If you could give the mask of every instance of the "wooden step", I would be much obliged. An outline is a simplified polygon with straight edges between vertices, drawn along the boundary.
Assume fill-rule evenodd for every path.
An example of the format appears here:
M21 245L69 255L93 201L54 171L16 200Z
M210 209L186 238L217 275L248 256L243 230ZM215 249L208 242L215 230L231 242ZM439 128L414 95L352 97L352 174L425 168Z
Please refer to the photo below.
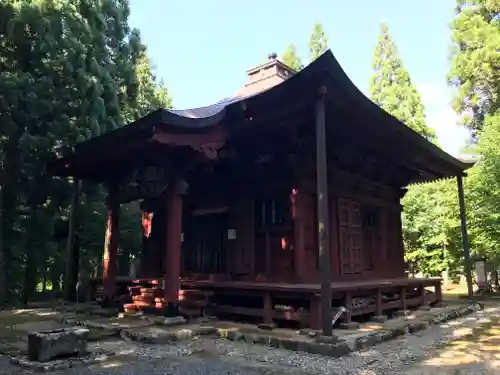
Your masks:
M125 312L133 312L137 311L137 308L135 304L133 303L127 303L123 305L123 307Z
M164 293L162 289L154 288L140 288L140 294L142 295L146 295L156 297L161 297L165 294Z
M134 302L144 302L150 304L151 304L155 301L153 297L152 296L136 295L131 297Z
M150 303L142 301L134 301L133 303L136 307L137 308L153 307L155 305L152 303Z

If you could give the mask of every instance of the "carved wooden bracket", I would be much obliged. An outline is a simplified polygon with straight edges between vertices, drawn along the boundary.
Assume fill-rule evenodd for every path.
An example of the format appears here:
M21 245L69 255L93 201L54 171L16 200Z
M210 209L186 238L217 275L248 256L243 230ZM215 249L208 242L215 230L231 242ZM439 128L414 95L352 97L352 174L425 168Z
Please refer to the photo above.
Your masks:
M191 146L193 149L201 153L206 157L211 160L215 160L218 159L218 150L224 145L220 142L213 142L209 143L205 143Z

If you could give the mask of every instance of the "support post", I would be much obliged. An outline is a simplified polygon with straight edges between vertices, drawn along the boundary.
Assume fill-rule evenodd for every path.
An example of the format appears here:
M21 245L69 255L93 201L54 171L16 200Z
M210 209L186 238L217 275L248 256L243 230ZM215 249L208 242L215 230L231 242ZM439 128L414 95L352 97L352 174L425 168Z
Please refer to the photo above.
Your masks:
M168 190L167 197L167 218L165 258L164 271L165 271L164 280L164 294L165 316L174 316L178 314L178 310L181 269L181 246L182 224L182 209L183 207L182 196L187 188L185 181L178 181Z
M66 247L66 265L64 283L64 294L67 301L76 301L76 287L78 282L79 260L79 248L75 244L75 232L76 220L79 198L79 190L80 182L77 178L73 179L72 193L70 207L70 213L68 225L68 231Z
M463 181L462 176L457 176L457 182L459 203L461 227L463 247L464 263L464 268L466 276L468 296L472 300L474 296L473 293L473 288L470 257L469 242L466 219L465 202L463 186Z
M331 261L329 231L329 210L328 199L327 176L326 134L326 122L325 105L326 87L322 86L319 90L315 106L316 134L316 158L317 196L317 214L318 236L318 251L320 263L321 291L321 323L322 331L324 336L332 336L331 293Z
M117 257L117 253L119 242L119 229L120 207L119 203L115 203L112 198L108 204L107 229L106 227L105 243L103 261L103 288L105 300L104 299L105 304L112 304L116 288Z

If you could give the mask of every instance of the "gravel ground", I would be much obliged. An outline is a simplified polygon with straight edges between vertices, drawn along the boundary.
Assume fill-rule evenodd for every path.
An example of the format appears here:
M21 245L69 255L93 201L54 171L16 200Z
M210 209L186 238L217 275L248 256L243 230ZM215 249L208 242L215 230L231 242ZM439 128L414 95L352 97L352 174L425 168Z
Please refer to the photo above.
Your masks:
M439 326L434 326L416 335L408 335L392 341L380 344L372 349L361 352L357 352L342 358L332 358L236 342L204 338L175 345L143 345L130 342L112 341L93 344L95 348L112 350L118 355L108 361L90 366L67 370L62 373L75 375L122 374L220 375L260 375L283 374L294 375L317 374L342 375L361 374L365 375L442 374L454 375L459 374L500 374L500 361L496 359L496 354L500 355L500 329L488 330L480 327L492 327L492 321L500 317L500 307L487 309ZM10 366L0 356L0 374L15 374Z

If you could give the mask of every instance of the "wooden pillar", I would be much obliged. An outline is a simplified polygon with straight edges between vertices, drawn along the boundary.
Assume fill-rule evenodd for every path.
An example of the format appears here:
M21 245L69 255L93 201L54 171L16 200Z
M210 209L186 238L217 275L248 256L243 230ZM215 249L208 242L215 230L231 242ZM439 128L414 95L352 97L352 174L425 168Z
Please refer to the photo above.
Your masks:
M318 252L320 264L321 290L321 325L324 336L332 336L331 291L331 261L329 231L330 231L329 222L328 190L327 181L327 164L326 141L326 120L325 105L326 87L322 86L319 90L315 106L316 134L316 149L317 205L318 245Z
M305 254L304 231L304 221L303 196L301 191L294 189L292 192L292 197L294 224L294 270L296 282L304 282L306 277L306 259Z
M407 290L406 286L402 286L400 290L400 294L401 308L404 312L405 311L407 310L407 298L406 300L407 294Z
M78 281L79 263L79 248L75 244L75 232L76 220L79 198L79 187L80 183L77 179L73 179L73 188L70 207L70 213L68 225L68 233L66 247L66 266L64 284L64 292L66 300L71 301L76 301L76 289Z
M442 303L443 302L442 285L440 280L438 281L437 281L434 287L435 291L436 300L438 303Z
M382 293L380 288L379 287L376 291L375 311L375 315L377 316L381 316L383 312L382 305Z
M315 330L317 330L321 329L321 295L315 294L314 295L310 297L309 306L310 306L309 311L309 328L311 328Z
M112 304L115 292L116 286L117 258L117 253L119 242L119 229L120 207L119 203L108 203L107 227L106 229L103 262L103 273L102 278L103 282L104 300L105 304Z
M466 276L468 295L469 298L473 299L473 288L470 259L469 242L467 227L466 219L465 202L463 186L463 181L462 176L457 176L457 182L459 203L460 215L462 238L463 245L464 263L464 268Z
M270 292L265 292L264 295L263 299L264 313L264 323L267 324L271 324L273 321L273 312L272 297Z
M184 181L178 181L168 190L167 195L166 240L164 272L165 270L164 281L164 294L165 316L173 316L178 314L178 309L181 269L181 246L182 224L182 213L183 209L182 194L184 194L186 187Z

